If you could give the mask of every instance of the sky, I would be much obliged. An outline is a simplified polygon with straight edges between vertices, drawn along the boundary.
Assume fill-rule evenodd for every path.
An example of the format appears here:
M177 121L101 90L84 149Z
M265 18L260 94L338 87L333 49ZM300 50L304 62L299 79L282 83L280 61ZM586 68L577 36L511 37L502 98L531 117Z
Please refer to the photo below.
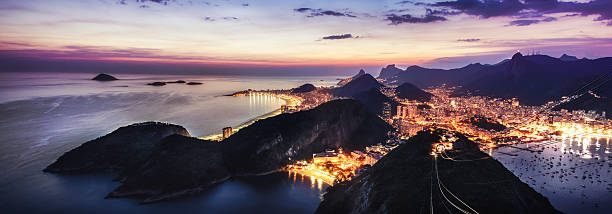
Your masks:
M336 69L354 69L360 67L375 70L387 64L396 64L402 66L417 65L440 68L461 67L471 63L495 63L509 57L517 51L525 53L535 52L557 57L565 53L579 57L595 58L612 56L612 0L423 0L406 1L400 0L309 0L303 1L285 0L90 0L0 0L0 59L29 59L59 61L180 64L194 66L255 68Z

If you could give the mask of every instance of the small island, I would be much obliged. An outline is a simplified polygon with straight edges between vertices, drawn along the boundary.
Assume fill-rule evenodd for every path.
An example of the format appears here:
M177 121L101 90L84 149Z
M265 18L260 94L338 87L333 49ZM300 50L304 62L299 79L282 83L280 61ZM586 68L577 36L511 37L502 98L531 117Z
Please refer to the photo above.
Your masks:
M152 82L154 83L149 83L146 85L155 86L164 86L167 84L164 82Z
M195 85L200 85L204 83L196 82L187 82L184 80L177 80L175 81L160 81L149 83L147 83L147 85L154 86L165 86L167 84L178 84Z
M102 74L99 74L90 80L101 81L111 81L120 80L110 75L104 73L100 73Z
M174 84L172 83L179 84L183 84L187 82L183 80L179 80L175 81L170 81L164 82L168 84Z

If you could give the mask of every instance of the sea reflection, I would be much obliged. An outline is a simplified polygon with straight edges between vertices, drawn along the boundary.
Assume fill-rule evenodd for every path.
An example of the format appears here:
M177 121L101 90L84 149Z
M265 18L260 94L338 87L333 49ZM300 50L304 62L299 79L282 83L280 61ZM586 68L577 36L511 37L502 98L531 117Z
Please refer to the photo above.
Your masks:
M286 104L286 102L282 99L276 96L266 95L257 94L255 95L247 96L249 100L249 111L252 112L261 112L262 109L266 109L269 105L278 106Z
M295 184L308 185L310 186L310 189L315 190L322 194L326 188L330 186L329 185L325 183L322 179L320 179L313 177L300 174L296 172L294 172L288 171L290 172L285 172L283 173L287 173L288 178L294 182Z
M523 181L548 198L555 207L564 212L571 213L585 212L590 213L608 213L612 206L612 179L612 167L610 151L610 137L578 135L557 137L548 141L515 145L520 148L529 149L529 151L508 147L497 148L491 152L492 156L498 160Z
M337 81L332 77L285 78L255 77L168 76L158 75L118 75L121 81L107 82L90 81L91 74L34 74L8 73L0 76L0 153L0 195L0 206L3 213L134 213L138 212L153 213L194 213L203 210L207 213L242 213L246 210L256 213L313 213L320 202L321 191L325 186L314 183L314 189L309 179L299 178L295 175L289 179L282 173L260 177L231 180L196 196L186 199L144 206L138 205L138 200L124 199L104 199L105 195L120 184L112 181L113 176L84 175L80 176L44 173L40 171L62 154L87 141L106 134L122 126L137 122L152 121L162 121L183 125L194 136L205 136L220 132L223 127L239 125L278 109L285 101L272 96L236 97L222 96L249 88L257 90L291 88L310 82L319 85L334 85ZM171 81L180 79L202 82L199 86L172 84L161 87L153 87L145 84L154 81Z

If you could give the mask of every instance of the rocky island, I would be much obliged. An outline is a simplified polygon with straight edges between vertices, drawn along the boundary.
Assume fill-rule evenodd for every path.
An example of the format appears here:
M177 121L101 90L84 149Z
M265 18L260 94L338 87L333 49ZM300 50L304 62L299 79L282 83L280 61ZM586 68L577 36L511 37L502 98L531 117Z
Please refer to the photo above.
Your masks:
M347 151L362 149L367 146L379 143L386 139L391 127L370 111L361 103L353 100L335 100L322 104L314 109L288 114L283 114L258 121L220 142L207 141L192 137L184 128L176 125L152 122L136 124L120 128L110 134L88 142L66 153L49 166L43 171L58 173L82 173L104 171L118 172L117 181L123 183L106 197L134 197L143 198L142 203L151 203L200 192L211 186L236 176L259 175L278 171L287 164L297 160L309 160L314 152L341 148Z
M101 81L111 81L118 80L118 79L112 76L107 74L102 73L100 74L99 74L93 78L92 79L92 80Z
M154 86L165 86L166 84L166 82L153 82L151 83L147 83L147 85Z

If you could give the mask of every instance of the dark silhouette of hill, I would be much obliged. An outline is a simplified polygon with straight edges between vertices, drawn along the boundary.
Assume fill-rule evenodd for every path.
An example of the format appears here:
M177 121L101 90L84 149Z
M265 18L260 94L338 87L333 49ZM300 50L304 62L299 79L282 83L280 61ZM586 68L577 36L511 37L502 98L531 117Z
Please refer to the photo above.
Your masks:
M508 98L517 97L522 104L531 105L540 105L552 100L558 100L563 96L567 95L604 73L612 69L612 58L602 58L594 60L583 59L571 62L563 61L559 59L543 55L524 56L517 52L508 62L492 67L487 73L476 80L464 86L464 88L471 91L476 95L482 95L495 97Z
M330 93L337 97L345 97L352 98L361 102L372 112L376 114L381 114L383 110L385 101L391 105L391 110L394 115L396 107L399 103L389 98L378 90L384 86L380 83L373 77L369 74L364 74L353 80L347 83L343 86L338 88L331 89Z
M402 72L402 70L396 67L395 68L395 64L391 64L382 69L380 73L378 78L386 79L390 79L393 78Z
M559 59L563 61L575 61L579 60L576 56L572 56L565 54L563 54Z
M578 98L567 103L564 103L552 109L555 110L565 109L570 111L575 110L594 110L599 112L606 111L606 118L612 118L612 97L609 96L612 95L612 83L608 82L608 86L600 90L597 90L593 92L588 92Z
M314 85L310 84L305 84L291 90L291 93L304 93L313 91L317 88Z
M469 90L472 94L477 95L505 98L517 97L522 104L533 105L539 105L552 100L557 100L577 89L604 73L612 70L612 57L601 58L592 60L586 58L574 60L569 56L562 56L562 59L543 55L531 55L527 56L517 53L510 60L506 60L494 65L483 65L478 63L455 69L432 69L412 66L400 71L386 67L381 72L380 78L387 82L393 82L399 84L406 82L410 82L421 88L445 84L463 86L463 90ZM603 96L612 96L604 91Z
M142 203L151 203L196 193L235 176L258 175L275 172L295 160L307 160L312 158L312 154L329 149L342 149L346 151L357 149L362 150L367 146L374 145L386 140L387 134L392 128L358 101L346 99L327 102L313 109L289 114L283 114L258 121L234 134L221 142L213 142L190 137L188 132L182 127L170 124L156 123L135 124L121 128L95 140L90 141L64 154L43 171L59 173L114 172L120 174L116 180L122 184L107 195L107 197L135 197L143 199Z
M404 99L415 100L419 101L424 102L430 101L431 99L434 95L430 93L424 91L412 84L406 82L401 85L395 88L395 95L399 98Z
M346 84L354 79L355 79L361 76L366 74L366 73L362 68L357 74L352 77L347 78L337 83L337 85L342 86L346 85Z
M370 111L377 114L381 115L384 107L384 103L389 103L391 107L391 113L396 115L396 107L399 103L383 94L379 90L375 88L371 88L370 90L357 94L351 98L359 101L365 105Z
M92 80L101 81L111 81L118 80L118 79L112 76L107 74L102 73L100 74L99 74L93 78L92 79Z
M489 67L491 65L483 65L479 63L473 64L460 68L444 70L446 69L437 69L425 68L415 65L408 67L404 70L397 68L393 65L390 65L382 69L378 78L390 83L398 85L408 82L413 84L420 88L426 88L432 86L437 86L442 84L459 85L463 85L475 78L483 72L485 68Z
M479 150L477 144L469 140L461 134L453 133L459 140L453 142L455 151L445 153L450 157L454 157L456 161L445 159L440 156L435 157L430 155L433 143L440 142L442 134L447 131L438 129L433 131L425 130L410 138L407 143L396 148L359 176L350 181L337 184L329 188L315 214L340 213L387 213L391 214L402 213L446 213L448 209L457 213L463 213L451 205L445 198L470 213L560 213L549 202L545 197L538 193L505 168L501 163ZM453 195L469 206L471 210L453 197Z
M384 86L380 83L373 77L369 74L364 74L353 80L349 82L345 85L341 87L332 89L331 93L339 97L352 97L360 93L368 91L373 88L378 89Z

